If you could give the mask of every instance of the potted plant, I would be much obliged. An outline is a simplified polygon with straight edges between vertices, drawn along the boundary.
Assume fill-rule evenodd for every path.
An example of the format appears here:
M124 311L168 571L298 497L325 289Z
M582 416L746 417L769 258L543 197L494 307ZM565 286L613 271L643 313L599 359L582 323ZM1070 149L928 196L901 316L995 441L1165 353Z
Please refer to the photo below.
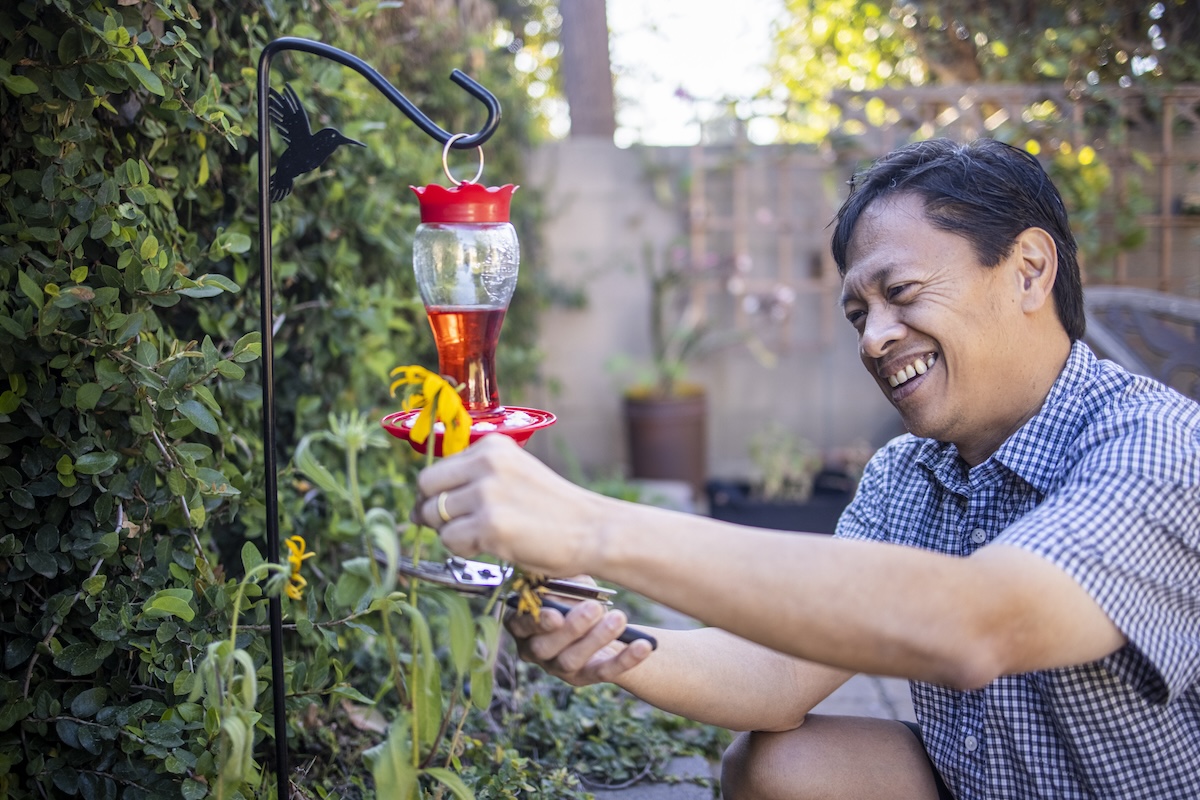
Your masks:
M790 434L777 425L770 425L750 442L750 454L757 473L754 480L710 480L705 484L710 516L717 519L755 527L833 534L840 515L852 497L863 468L872 451L865 443L835 450L827 460L808 439Z
M707 412L704 387L686 380L690 363L713 345L716 338L690 300L688 291L699 274L680 259L656 258L652 246L645 245L643 260L650 287L650 359L636 383L624 390L622 408L628 445L630 477L636 479L673 480L688 482L696 496L703 492L707 466L706 435ZM614 367L625 366L619 360Z

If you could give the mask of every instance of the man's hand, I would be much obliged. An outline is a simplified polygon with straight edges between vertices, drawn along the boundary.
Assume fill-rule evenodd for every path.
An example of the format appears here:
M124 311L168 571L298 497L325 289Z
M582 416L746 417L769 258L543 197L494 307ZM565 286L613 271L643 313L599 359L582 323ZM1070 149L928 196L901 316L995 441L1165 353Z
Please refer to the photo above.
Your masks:
M628 621L621 610L606 610L601 603L588 599L573 607L565 617L556 610L543 608L538 622L529 614L510 615L505 625L516 640L519 655L524 660L539 665L547 672L575 686L582 686L602 682L612 682L644 661L654 651L646 640L637 640L628 646L616 641Z
M504 435L487 435L463 452L437 462L419 473L418 485L422 499L414 510L413 518L436 529L443 543L454 553L469 558L484 551L536 573L554 577L589 572L589 563L600 545L597 538L609 499L588 491L559 476Z

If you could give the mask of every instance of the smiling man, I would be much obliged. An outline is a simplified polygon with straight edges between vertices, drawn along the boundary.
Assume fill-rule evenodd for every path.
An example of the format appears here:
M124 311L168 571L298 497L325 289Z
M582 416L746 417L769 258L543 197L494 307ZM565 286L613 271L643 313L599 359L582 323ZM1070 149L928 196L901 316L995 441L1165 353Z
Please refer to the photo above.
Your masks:
M964 145L938 139L903 147L855 178L833 234L833 253L844 278L842 307L859 336L861 359L909 430L874 456L833 538L756 530L601 497L568 483L502 437L491 437L421 473L418 517L435 524L449 549L466 556L485 551L551 575L593 574L650 596L710 625L695 631L655 631L660 648L615 642L626 620L594 603L509 621L523 657L576 685L611 680L663 709L744 732L725 756L721 791L727 800L821 798L1196 798L1200 791L1200 407L1171 390L1096 359L1082 342L1083 306L1075 247L1061 199L1035 158L990 139ZM858 671L909 677L920 726L885 720L811 715L811 708Z

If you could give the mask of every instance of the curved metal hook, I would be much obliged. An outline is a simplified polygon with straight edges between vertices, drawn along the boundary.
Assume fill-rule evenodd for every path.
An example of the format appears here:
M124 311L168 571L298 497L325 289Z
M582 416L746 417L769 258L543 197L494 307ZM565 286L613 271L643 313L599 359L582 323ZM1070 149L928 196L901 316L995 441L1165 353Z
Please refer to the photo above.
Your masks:
M425 133L445 146L453 134L438 126L380 74L363 60L343 50L321 42L297 37L282 37L267 44L260 55L258 78L259 98L266 98L269 87L269 65L274 53L287 50L296 50L321 56L353 69L361 74ZM471 149L481 145L491 137L498 126L501 114L500 104L495 96L480 84L456 68L450 75L450 79L484 104L487 110L487 118L480 131L456 139L451 145L453 149Z

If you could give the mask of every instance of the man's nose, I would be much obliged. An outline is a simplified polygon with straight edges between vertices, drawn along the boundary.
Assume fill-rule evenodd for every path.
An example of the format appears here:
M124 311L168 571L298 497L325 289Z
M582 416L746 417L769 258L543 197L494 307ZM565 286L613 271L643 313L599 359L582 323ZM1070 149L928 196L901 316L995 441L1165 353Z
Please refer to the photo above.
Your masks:
M860 337L860 352L864 357L879 358L887 354L892 345L902 337L904 332L904 327L895 314L889 310L885 309L871 312L868 316Z

